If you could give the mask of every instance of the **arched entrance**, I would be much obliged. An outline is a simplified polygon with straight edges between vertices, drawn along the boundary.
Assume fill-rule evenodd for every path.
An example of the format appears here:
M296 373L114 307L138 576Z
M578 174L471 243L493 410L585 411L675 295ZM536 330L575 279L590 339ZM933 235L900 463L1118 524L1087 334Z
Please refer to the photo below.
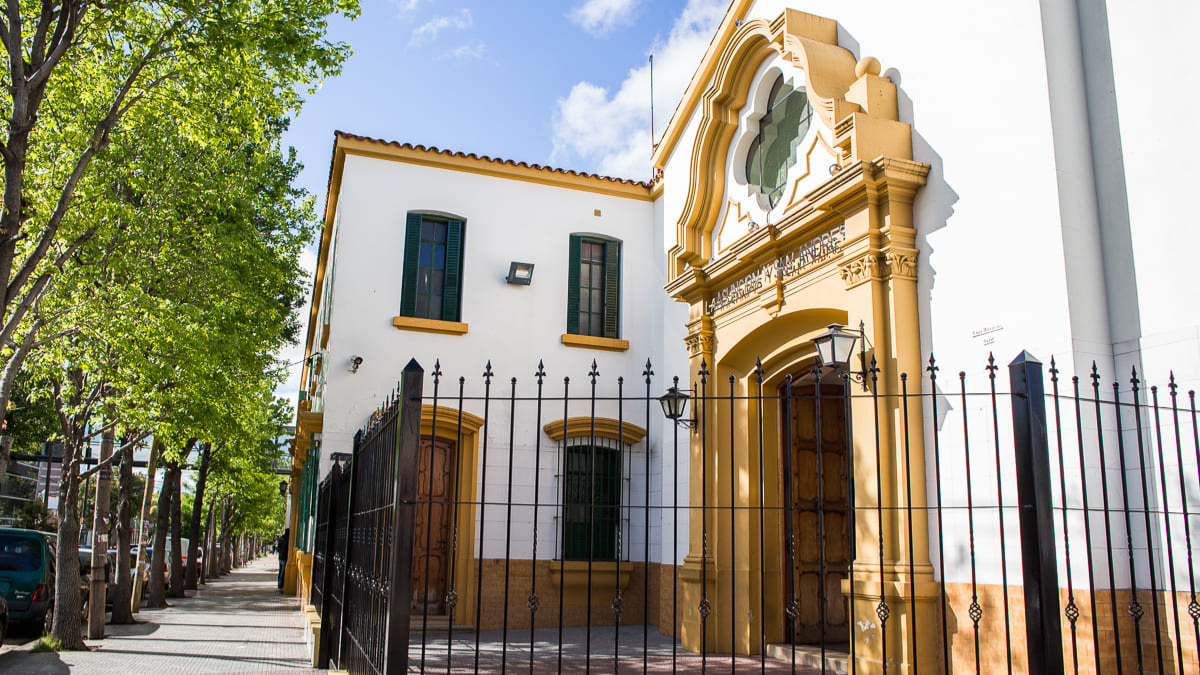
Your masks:
M848 602L842 590L842 581L848 577L852 554L849 506L847 403L844 386L836 376L822 378L819 383L816 375L809 371L795 375L778 389L779 418L781 422L779 437L780 495L787 510L783 525L788 544L783 549L786 596L794 603L795 615L788 639L796 644L849 642Z
M687 649L757 654L775 642L853 639L857 672L924 669L936 662L935 642L903 639L915 621L936 622L927 523L899 518L902 508L926 508L922 405L900 415L901 402L921 394L920 298L917 287L919 243L912 204L931 167L913 160L911 128L899 118L896 89L874 58L859 59L839 43L837 22L787 9L774 20L749 18L731 27L703 73L707 85L688 104L689 135L671 132L655 152L656 169L686 151L687 193L678 209L669 206L665 217L677 227L669 251L667 293L689 306L684 343L703 412L690 436L688 550L680 571L682 604L681 641ZM745 148L735 141L753 133L754 96L774 67L803 86L827 145L830 173L791 171L786 195L768 212L743 199L738 174L720 168L739 165ZM816 353L810 341L834 323L861 327L868 356L879 368L852 404L816 414L827 383L802 380ZM884 625L872 618L885 600L891 618ZM809 391L779 388L789 374ZM855 506L852 524L846 511L852 486ZM748 516L757 504L764 510L758 523ZM789 405L760 405L763 395ZM825 442L841 450L827 454Z

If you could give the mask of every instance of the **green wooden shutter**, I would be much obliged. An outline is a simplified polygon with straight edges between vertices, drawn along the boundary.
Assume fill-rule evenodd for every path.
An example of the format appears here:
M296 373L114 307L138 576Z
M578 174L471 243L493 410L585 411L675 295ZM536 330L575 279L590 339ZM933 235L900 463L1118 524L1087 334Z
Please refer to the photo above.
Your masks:
M580 282L579 273L582 237L572 234L570 238L569 247L567 303L567 334L580 334L579 318L580 302Z
M443 300L441 319L447 321L459 321L461 278L461 268L463 244L463 222L458 220L449 220L447 225L446 254L444 273Z
M604 322L603 331L606 338L619 338L620 256L620 242L608 241L605 247L605 287Z
M404 249L402 288L400 314L402 316L411 317L415 315L415 301L418 270L421 222L421 215L417 213L409 213L407 216Z

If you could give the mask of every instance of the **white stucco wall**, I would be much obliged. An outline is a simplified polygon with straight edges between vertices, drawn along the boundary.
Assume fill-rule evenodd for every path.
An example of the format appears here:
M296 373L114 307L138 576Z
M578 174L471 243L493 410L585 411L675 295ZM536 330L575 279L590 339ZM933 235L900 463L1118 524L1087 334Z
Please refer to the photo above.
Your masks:
M329 339L326 355L322 474L328 470L330 453L351 451L353 435L394 387L410 358L426 370L424 397L431 402L435 361L441 363L440 405L456 409L459 377L466 378L464 410L487 418L486 501L509 501L509 435L513 437L512 501L532 504L534 486L540 486L540 513L539 558L550 557L556 538L553 504L558 503L558 445L538 427L536 401L522 400L511 406L512 378L517 378L517 399L535 396L538 361L544 362L546 396L562 397L565 377L569 377L571 399L589 396L591 361L597 360L597 397L616 397L619 377L624 377L627 397L645 393L642 373L646 359L656 359L661 341L661 267L661 236L653 227L652 202L465 172L347 155L337 207L339 225ZM391 324L399 309L406 214L411 211L450 213L465 220L461 321L470 325L467 335L456 336L397 329ZM622 240L620 336L631 343L626 353L569 348L560 343L565 330L568 244L571 233L596 233ZM632 447L626 504L645 504L645 452L657 456L658 436L653 435ZM647 421L643 402L625 404L620 412L615 401L599 401L596 415L623 419L658 433L659 410ZM489 507L484 556L504 557L506 547L503 507ZM532 553L532 508L515 509L512 556L527 557ZM513 260L536 264L531 286L508 285L504 279ZM644 517L628 516L633 559L643 556ZM542 424L564 417L562 402L543 405ZM483 371L492 363L491 400L485 412ZM588 401L572 399L567 416L589 415ZM538 441L542 452L540 475L534 473ZM356 373L348 371L354 355L364 360Z

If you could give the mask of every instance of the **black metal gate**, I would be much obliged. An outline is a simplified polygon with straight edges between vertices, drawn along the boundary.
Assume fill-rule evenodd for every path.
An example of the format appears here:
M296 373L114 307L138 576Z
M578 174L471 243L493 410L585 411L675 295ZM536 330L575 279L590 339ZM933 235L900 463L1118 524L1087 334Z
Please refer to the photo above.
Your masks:
M336 467L320 485L312 599L322 618L319 661L355 673L440 672L663 672L1196 673L1200 624L1193 531L1200 506L1200 437L1194 392L1180 393L1173 376L1163 391L1138 378L1104 385L1094 365L1090 377L1065 379L1051 361L1046 392L1042 365L1024 352L1009 366L1008 391L993 358L976 376L941 377L933 357L920 383L900 375L898 391L882 392L880 369L872 361L860 374L813 366L769 387L763 370L719 383L703 365L689 388L692 411L665 422L649 362L632 394L621 377L605 384L594 363L582 387L563 377L560 394L547 394L547 373L540 365L525 390L515 377L496 395L490 362L475 396L460 377L455 396L443 397L441 364L431 373L432 397L422 397L423 371L411 362L400 387L357 436L349 466ZM420 615L410 618L411 598L428 599L428 588L412 589L414 535L429 543L435 507L452 516L448 544L444 603L420 602ZM422 405L427 431L453 440L454 494L434 500L432 467L417 485L421 464ZM434 578L427 549L419 579Z

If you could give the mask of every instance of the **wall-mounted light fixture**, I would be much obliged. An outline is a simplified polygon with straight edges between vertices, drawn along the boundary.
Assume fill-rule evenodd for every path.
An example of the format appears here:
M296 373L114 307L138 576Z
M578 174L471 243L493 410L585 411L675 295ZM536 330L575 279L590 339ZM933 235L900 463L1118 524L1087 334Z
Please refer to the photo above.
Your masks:
M349 372L356 373L359 368L363 362L363 357L358 355L354 355L350 357L350 361Z
M534 263L511 261L510 268L506 280L508 284L519 285L530 285L534 267Z
M665 417L675 422L676 426L682 426L686 428L693 428L696 420L689 418L685 419L687 403L691 396L688 391L672 386L659 399Z
M865 392L867 389L865 351L866 346L865 323L861 322L858 330L848 329L839 324L830 324L825 332L813 338L821 365L832 367L847 378L862 384ZM856 342L859 344L859 355L861 371L857 372L850 369L850 362Z
M287 498L286 497L288 489L288 482L285 480L279 482L279 489L281 497Z
M351 457L351 453L343 452L335 452L330 455L332 463L340 469L338 470L344 470L346 466L349 462Z

